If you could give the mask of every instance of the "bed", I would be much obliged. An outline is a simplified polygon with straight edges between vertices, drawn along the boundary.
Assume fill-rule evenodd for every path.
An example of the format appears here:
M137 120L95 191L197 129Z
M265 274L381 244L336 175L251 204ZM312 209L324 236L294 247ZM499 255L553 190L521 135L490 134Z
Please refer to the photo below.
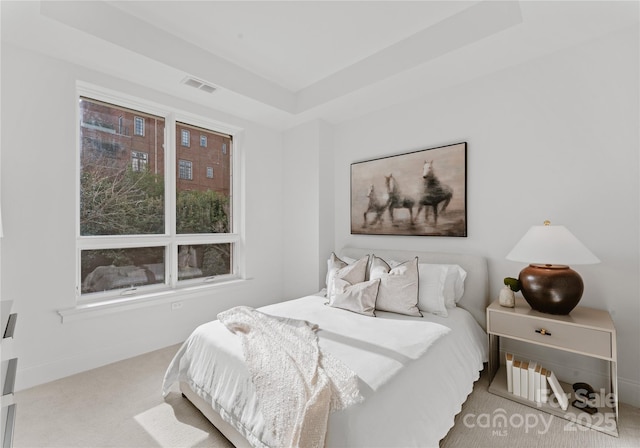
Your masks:
M327 306L327 299L321 293L260 308L266 314L316 322L320 328L317 333L320 347L347 365L356 374L363 401L329 415L324 445L330 447L353 447L436 446L448 432L488 358L488 344L485 326L486 307L489 303L487 265L484 257L464 254L344 248L337 255L344 259L358 259L371 253L386 260L404 261L417 257L420 263L460 265L466 273L464 291L455 308L449 308L446 317L424 312L422 318L377 310L374 318ZM267 446L263 440L266 431L239 339L217 320L198 327L177 353L167 371L163 386L165 393L173 383L179 382L181 391L236 447ZM413 338L413 328L417 328L416 335L425 327L425 335Z

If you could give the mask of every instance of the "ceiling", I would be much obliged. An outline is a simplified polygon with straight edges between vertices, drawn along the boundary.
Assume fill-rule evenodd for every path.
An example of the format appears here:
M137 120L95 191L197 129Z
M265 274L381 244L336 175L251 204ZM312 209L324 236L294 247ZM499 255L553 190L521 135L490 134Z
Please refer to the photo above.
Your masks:
M166 30L176 36L270 80L294 92L298 91L418 32L470 6L473 2L419 2L407 3L400 7L394 2L173 2L155 2L151 8L148 2L132 2L114 1L109 3L125 12Z
M18 2L2 0L2 40L250 120L281 130L315 118L337 123L419 96L429 95L485 75L589 41L624 28L638 25L638 2L554 1L281 1L42 1ZM212 95L181 83L187 75L210 84L217 89Z

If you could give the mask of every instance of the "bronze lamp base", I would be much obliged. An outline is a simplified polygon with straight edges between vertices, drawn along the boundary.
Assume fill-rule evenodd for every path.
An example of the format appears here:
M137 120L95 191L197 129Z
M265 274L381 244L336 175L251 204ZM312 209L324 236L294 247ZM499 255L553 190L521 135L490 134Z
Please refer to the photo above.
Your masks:
M532 309L545 313L561 315L569 314L581 299L584 288L583 282L579 274L567 266L561 265L548 265L532 264L520 271L519 280L522 294Z

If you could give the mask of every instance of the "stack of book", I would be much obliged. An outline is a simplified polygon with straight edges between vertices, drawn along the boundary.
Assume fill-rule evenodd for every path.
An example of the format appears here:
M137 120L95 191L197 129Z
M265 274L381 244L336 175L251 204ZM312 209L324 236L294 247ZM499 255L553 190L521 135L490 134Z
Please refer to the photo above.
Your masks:
M539 405L548 402L551 391L553 391L555 397L563 410L568 409L568 398L553 372L545 368L533 361L524 361L516 360L511 352L506 354L507 391L524 399L535 402Z

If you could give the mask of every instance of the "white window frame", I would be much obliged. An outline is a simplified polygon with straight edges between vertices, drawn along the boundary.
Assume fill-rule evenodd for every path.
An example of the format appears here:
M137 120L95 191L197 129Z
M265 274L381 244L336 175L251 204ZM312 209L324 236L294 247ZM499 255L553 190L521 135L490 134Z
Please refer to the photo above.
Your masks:
M190 130L186 129L181 129L181 146L186 147L190 147L191 135L191 134ZM185 134L187 137L187 139L185 139Z
M240 200L243 196L239 162L241 158L243 135L242 129L208 119L183 111L79 81L76 90L76 105L82 96L149 114L163 117L165 121L165 168L165 233L157 235L97 236L80 236L80 195L81 149L80 126L76 126L76 251L76 307L68 310L59 310L63 320L88 312L100 311L109 312L115 307L136 307L157 302L180 299L202 289L213 289L245 279L245 260L243 238L241 232L244 227ZM176 196L177 180L176 167L177 161L176 122L183 122L232 136L233 152L231 163L231 232L226 234L176 234ZM152 247L165 246L165 283L86 294L81 294L81 250L120 248ZM183 245L216 244L231 243L233 247L231 273L210 278L201 278L178 281L178 246ZM80 107L76 111L76 123L80 123Z
M200 147L206 148L208 144L208 140L206 135L202 135L201 133L200 138Z
M193 180L193 162L189 160L185 159L179 159L178 162L178 178L184 180ZM186 170L188 165L188 176L190 177L182 177L181 173L184 167L182 166L183 162Z
M214 177L214 168L210 166L207 166L206 169L206 177L210 179L213 179Z
M136 116L134 116L134 135L139 136L145 136L145 133L146 121L144 117ZM137 132L138 128L137 124L141 122L141 132Z
M148 158L149 154L143 151L139 151L131 150L131 168L134 172L138 172L142 171L140 164L141 161L144 162L144 169L148 169ZM136 163L133 163L135 159ZM140 157L142 155L145 157Z

